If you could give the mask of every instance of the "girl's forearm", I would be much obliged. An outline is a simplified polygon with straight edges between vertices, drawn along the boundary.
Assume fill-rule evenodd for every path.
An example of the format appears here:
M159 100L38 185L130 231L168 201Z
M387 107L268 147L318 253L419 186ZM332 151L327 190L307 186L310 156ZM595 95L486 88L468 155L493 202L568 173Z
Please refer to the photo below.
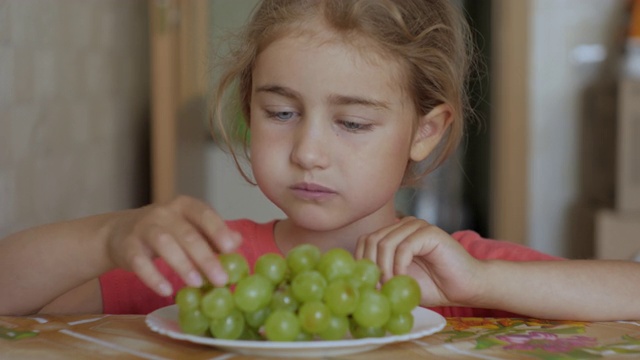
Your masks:
M34 313L61 295L87 282L113 267L109 259L106 247L111 225L116 217L117 213L94 216L71 221L40 226L16 233L0 241L0 314L14 315Z
M640 319L640 263L627 261L583 260L528 262L487 261L484 265L485 269L483 276L486 285L482 294L477 300L476 306L500 309L528 316L550 319L563 319L593 321Z

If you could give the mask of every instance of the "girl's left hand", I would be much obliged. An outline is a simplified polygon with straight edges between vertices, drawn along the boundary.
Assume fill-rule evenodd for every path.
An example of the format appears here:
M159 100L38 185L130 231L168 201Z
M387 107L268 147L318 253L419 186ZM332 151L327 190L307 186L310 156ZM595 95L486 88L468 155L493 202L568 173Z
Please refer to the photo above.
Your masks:
M377 263L382 271L382 282L386 281L395 275L406 274L411 276L417 280L420 286L422 295L421 306L441 306L464 305L472 303L476 297L481 295L482 283L484 279L482 275L483 263L473 257L454 239L448 234L439 228L423 220L412 217L405 217L395 224L359 238L355 252L356 258L367 258Z

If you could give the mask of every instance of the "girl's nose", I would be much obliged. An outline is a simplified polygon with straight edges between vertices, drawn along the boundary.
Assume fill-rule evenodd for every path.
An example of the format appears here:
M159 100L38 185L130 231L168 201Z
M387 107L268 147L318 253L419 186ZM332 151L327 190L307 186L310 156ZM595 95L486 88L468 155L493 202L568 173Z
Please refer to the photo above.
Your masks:
M320 124L312 124L308 122L303 122L299 128L296 134L291 154L291 162L306 170L317 168L326 168L329 164L328 150L328 145L325 131Z

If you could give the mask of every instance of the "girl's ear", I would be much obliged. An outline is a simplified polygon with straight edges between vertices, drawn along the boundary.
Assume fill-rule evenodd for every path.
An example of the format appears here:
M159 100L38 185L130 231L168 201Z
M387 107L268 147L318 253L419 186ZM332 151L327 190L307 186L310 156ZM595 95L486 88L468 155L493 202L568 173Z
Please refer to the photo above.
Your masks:
M432 109L429 113L423 116L419 119L418 126L413 137L410 153L410 158L415 162L419 162L427 158L429 154L433 151L440 141L453 119L453 113L449 104L440 104Z

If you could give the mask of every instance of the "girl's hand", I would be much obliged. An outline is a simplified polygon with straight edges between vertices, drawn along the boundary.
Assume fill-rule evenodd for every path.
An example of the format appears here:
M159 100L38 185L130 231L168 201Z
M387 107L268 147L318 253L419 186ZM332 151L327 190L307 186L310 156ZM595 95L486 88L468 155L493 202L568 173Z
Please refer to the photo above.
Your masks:
M153 262L155 257L162 257L170 267L174 269L188 285L199 286L203 284L202 273L214 285L224 285L228 279L215 253L225 253L233 251L239 246L241 239L239 234L231 231L217 213L210 207L197 199L182 196L162 204L155 204L125 212L117 219L108 239L107 248L110 259L115 266L135 272L142 282L162 296L170 296L173 290L170 284L157 269Z
M416 278L421 288L422 297L421 306L464 305L473 302L473 299L481 295L482 284L483 278L481 272L483 268L482 262L469 255L464 248L447 233L423 220L412 217L405 217L395 224L372 233L361 237L358 241L355 254L357 258L368 258L377 263L381 269L383 282L398 274L406 274Z

